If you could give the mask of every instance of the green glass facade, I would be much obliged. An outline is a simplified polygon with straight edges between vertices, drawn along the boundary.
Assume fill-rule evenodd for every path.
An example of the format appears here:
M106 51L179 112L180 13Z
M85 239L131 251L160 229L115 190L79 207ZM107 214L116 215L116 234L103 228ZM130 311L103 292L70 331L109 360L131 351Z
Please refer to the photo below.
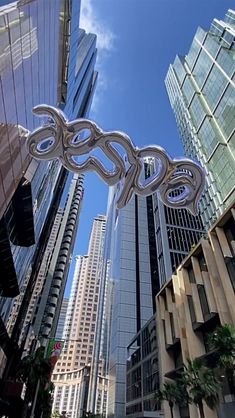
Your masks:
M175 115L180 135L182 139L186 155L199 161L206 170L207 180L205 191L200 203L200 207L205 226L208 228L213 222L235 198L235 11L229 10L223 21L214 19L208 33L199 27L194 38L188 55L182 57L177 55L174 62L169 68L165 82L171 105Z

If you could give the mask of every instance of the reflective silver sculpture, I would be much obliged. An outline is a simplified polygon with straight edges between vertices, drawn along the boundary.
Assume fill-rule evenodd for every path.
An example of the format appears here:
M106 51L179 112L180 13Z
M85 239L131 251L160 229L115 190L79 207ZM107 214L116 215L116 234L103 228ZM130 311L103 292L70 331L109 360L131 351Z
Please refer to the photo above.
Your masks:
M198 202L204 187L205 177L204 171L200 165L190 159L184 158L172 159L163 148L154 145L138 149L124 132L104 132L95 122L85 119L80 119L69 121L61 110L47 105L38 105L32 110L37 116L47 116L47 123L30 133L27 139L27 146L29 154L39 160L49 160L58 158L66 169L79 173L93 170L110 186L119 182L119 192L117 200L117 207L122 208L128 203L134 193L143 196L147 196L158 190L162 201L166 205L173 208L186 208L193 214L197 213ZM88 155L94 148L100 148L106 156L113 164L114 168L108 171L98 158ZM145 157L152 157L155 161L155 172L146 179L143 174ZM124 148L124 155L122 156L115 147L115 143ZM78 157L87 154L88 158L83 163L78 163Z

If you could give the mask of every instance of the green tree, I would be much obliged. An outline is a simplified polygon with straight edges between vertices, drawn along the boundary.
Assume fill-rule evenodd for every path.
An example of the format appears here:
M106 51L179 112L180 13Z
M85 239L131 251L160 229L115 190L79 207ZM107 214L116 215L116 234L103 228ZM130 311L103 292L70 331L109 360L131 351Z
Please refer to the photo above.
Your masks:
M52 413L51 418L60 418L61 416L59 412L59 411L56 410Z
M187 365L184 366L184 370L182 374L182 377L187 387L188 394L192 402L199 408L200 416L201 418L205 418L205 414L204 410L203 401L204 400L208 406L212 409L218 404L218 399L219 383L213 371L209 368L205 367L200 359L195 359L193 360L188 360Z
M174 403L180 406L186 406L189 402L190 400L186 389L185 382L183 379L178 379L174 382L170 383L168 382L164 383L164 387L163 390L161 390L157 391L156 395L156 399L160 402L164 400L168 402L170 408L171 414L171 418L173 418L174 417L173 412Z
M26 356L21 360L19 364L16 372L16 376L22 380L26 384L25 405L23 409L22 418L27 416L27 411L29 402L32 403L34 398L36 389L38 382L40 382L40 386L39 390L44 388L49 383L50 379L51 371L51 367L50 360L44 358L44 349L40 346L34 353Z
M17 369L16 375L24 382L25 382L27 387L29 387L33 392L33 388L39 379L45 385L49 382L50 378L51 371L51 367L50 360L44 358L44 349L40 347L36 351L35 353L24 357L21 361Z
M209 337L209 344L211 349L215 351L218 357L218 366L224 371L229 387L230 393L235 397L234 375L235 363L235 327L229 324L225 324L225 325L217 327L217 328Z
M54 384L51 381L48 385L47 383L45 387L40 386L39 392L38 393L37 402L34 415L35 415L35 418L49 418L51 417L51 413L53 401ZM59 418L60 418L60 414L59 413Z

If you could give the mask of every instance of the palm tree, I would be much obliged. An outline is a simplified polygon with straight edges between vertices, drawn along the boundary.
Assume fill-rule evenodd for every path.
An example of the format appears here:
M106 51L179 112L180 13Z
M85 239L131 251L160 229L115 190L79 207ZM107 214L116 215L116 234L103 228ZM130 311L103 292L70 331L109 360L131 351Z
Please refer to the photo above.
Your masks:
M182 376L184 380L188 390L188 394L193 403L199 408L200 416L201 418L205 418L204 408L203 403L203 399L209 407L209 408L213 409L218 402L219 383L212 370L204 366L200 359L195 359L193 360L188 360L187 365L184 366L184 370Z
M25 406L23 409L22 418L27 416L27 411L29 402L32 402L34 398L36 389L39 381L41 387L44 388L49 381L50 380L51 368L50 360L44 358L44 349L40 346L34 353L26 356L21 360L19 364L16 372L16 376L26 383Z
M51 418L51 414L53 399L54 385L51 381L49 384L44 387L41 386L38 393L37 402L34 414L35 418ZM59 413L59 418L62 416Z
M164 383L164 387L162 391L158 390L156 394L156 399L160 402L164 400L168 402L170 408L171 414L171 418L173 418L173 410L174 404L176 404L182 406L186 406L189 402L189 397L186 389L184 380L182 379L177 379L175 382L171 383L168 382Z
M231 395L235 396L234 376L235 360L235 327L229 324L225 324L225 325L217 327L217 328L209 337L209 344L211 349L215 351L218 357L218 363L219 367L223 370L226 376L229 387L230 393Z

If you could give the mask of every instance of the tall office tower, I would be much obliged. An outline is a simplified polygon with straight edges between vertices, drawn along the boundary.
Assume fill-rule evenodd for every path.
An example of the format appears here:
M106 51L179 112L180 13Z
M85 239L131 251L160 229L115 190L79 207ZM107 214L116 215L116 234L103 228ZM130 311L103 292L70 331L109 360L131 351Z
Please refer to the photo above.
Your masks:
M22 328L40 267L62 194L68 179L68 173L62 168L58 161L41 163L30 160L25 151L24 142L26 133L23 127L32 130L41 122L32 115L32 107L40 103L46 103L59 106L63 109L69 118L85 117L89 110L94 91L97 74L94 70L96 55L96 35L87 34L78 28L80 5L80 1L46 2L39 0L25 2L21 1L0 8L0 19L3 29L0 33L2 53L0 106L2 139L3 148L2 152L3 158L0 166L2 181L0 200L0 240L1 244L0 271L4 279L1 283L0 311L1 315L0 326L1 332L0 345L4 352L2 355L11 358L19 338L19 332ZM14 308L15 323L8 326L12 331L10 340L6 328L12 309L12 298L20 292L20 297Z
M66 314L67 314L69 299L67 298L63 298L63 300L61 306L58 322L56 332L56 339L62 339L65 326Z
M154 205L154 213L156 237L157 255L157 263L160 285L161 288L165 283L170 278L182 261L188 254L193 246L197 244L204 233L204 229L202 223L201 215L194 216L184 209L173 209L165 206L159 198L158 193L155 193L153 197Z
M38 120L32 115L32 107L40 103L47 103L53 105L59 104L61 93L60 80L63 64L61 54L60 39L63 39L65 13L63 13L65 2L44 2L37 0L24 2L20 1L0 7L0 77L0 142L1 146L0 179L0 273L2 278L0 286L0 336L1 356L12 358L17 347L17 339L16 335L9 336L6 327L10 315L14 297L27 288L27 281L30 281L30 271L33 271L33 260L37 251L41 244L41 237L45 236L44 224L49 213L53 220L53 212L48 209L57 205L60 194L60 188L63 183L59 162L49 162L39 163L30 159L26 152L25 143L27 129L32 130L38 125ZM47 54L47 48L52 52Z
M88 411L87 399L90 388L90 380L93 374L92 367L92 358L94 350L95 334L98 323L97 318L97 314L99 302L99 295L101 283L101 276L103 257L103 249L106 224L106 217L102 215L98 215L94 220L89 243L88 256L78 256L75 269L63 336L65 340L65 344L63 352L56 365L52 380L55 386L53 409L61 411L66 410L70 417L81 416L77 415L79 410ZM84 401L83 384L83 375L82 370L88 367L89 383L87 389L87 394Z
M117 210L115 205L116 189L112 188L109 195L107 215L107 227L105 251L106 268L103 273L108 282L106 294L112 295L112 300L106 300L106 307L103 350L101 354L106 356L106 367L109 362L108 369L109 386L108 395L108 417L125 417L126 366L127 354L127 347L136 334L152 316L155 310L155 302L154 298L159 289L159 280L157 268L157 261L154 226L153 207L152 195L146 198L134 196L125 208Z
M30 349L33 338L39 339L45 345L43 338L51 337L55 337L55 331L57 326L58 314L61 305L72 253L78 225L79 217L83 195L83 175L79 176L70 174L65 185L61 200L60 205L57 211L42 260L39 265L39 270L37 273L36 280L32 295L29 304L26 317L20 335L20 344L25 338L24 349L27 353ZM45 336L41 329L46 326Z
M79 287L79 281L82 274L83 279L84 277L86 263L88 256L78 256L80 255L76 256L76 262L75 267L72 284L70 293L68 306L65 320L65 324L63 333L63 337L66 341L71 339L71 334L74 322L74 320L77 325L77 316L76 318L74 311L76 305L77 307L77 302ZM60 360L59 363L60 365Z
M79 216L83 194L83 175L71 174L68 176L72 176L72 180L68 179L68 184L69 190L65 190L61 200L64 201L63 214L56 238L56 243L49 259L46 273L44 277L43 287L39 296L37 306L34 313L33 326L34 332L40 340L42 345L46 346L48 338L55 337L59 316L68 274L69 268L77 231Z
M175 115L180 135L182 139L186 155L198 160L206 170L206 188L200 203L200 208L205 225L207 229L213 222L235 198L235 136L234 132L235 124L234 108L235 104L235 86L234 81L235 63L234 59L235 37L234 11L229 10L223 21L214 19L208 32L199 27L187 56L176 56L174 64L170 65L165 82L171 105Z

